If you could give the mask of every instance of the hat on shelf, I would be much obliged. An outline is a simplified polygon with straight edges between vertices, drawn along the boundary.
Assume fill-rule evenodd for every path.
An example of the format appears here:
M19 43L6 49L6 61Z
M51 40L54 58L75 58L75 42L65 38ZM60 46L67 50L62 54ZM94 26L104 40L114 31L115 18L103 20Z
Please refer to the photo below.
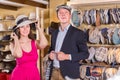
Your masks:
M6 58L2 60L6 62L13 61L16 59L11 55L13 54L8 54L4 57Z
M4 69L4 65L5 66L3 62L0 62L0 69Z
M31 20L35 20L36 19L36 15L35 12L31 12L29 15L29 19Z
M63 4L56 7L56 12L60 11L58 10L61 9L65 9L69 11L70 13L72 9L70 6Z
M7 15L6 17L5 15L5 20L14 20L15 19L13 15Z
M2 36L1 40L4 41L10 40L11 39L10 35L5 35L3 36Z
M112 38L113 44L116 44L114 45L120 44L120 38L118 33L119 29L120 28L116 28L113 34Z
M38 21L33 21L29 20L28 16L24 15L20 15L16 18L15 23L17 24L13 27L13 31L14 30L25 25L32 24L32 23L36 23Z
M3 20L3 18L4 17L0 16L0 20Z
M0 31L4 31L5 29L3 24L1 22L0 24Z
M5 45L4 49L1 49L0 51L5 52L10 51L9 45Z

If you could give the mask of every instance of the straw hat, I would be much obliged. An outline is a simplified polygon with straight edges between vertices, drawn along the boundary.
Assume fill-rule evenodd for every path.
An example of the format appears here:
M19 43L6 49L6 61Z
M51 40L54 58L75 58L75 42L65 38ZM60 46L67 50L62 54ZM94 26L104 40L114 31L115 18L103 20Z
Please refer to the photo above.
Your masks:
M37 22L35 21L28 20L30 19L25 15L20 15L16 18L15 22L16 24L14 29L16 29L25 25L31 24Z

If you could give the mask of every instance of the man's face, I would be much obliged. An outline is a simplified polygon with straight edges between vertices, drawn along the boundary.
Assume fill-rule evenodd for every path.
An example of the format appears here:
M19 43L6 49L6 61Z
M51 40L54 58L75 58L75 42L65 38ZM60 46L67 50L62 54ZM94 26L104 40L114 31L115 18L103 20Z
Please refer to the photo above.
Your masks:
M71 14L68 10L64 9L60 8L62 9L59 9L58 14L58 19L59 19L61 23L69 23L70 22Z

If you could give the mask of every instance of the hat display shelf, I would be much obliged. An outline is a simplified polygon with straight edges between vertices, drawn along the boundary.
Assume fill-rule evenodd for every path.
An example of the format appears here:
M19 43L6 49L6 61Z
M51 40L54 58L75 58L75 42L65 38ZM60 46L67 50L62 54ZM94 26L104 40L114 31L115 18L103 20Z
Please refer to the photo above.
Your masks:
M2 49L1 48L0 53L2 60L0 62L2 65L0 65L0 67L4 66L0 71L0 72L7 73L11 73L16 64L15 59L11 54L11 52L10 51L6 49L7 50Z
M11 73L14 68L16 64L16 62L12 55L11 54L9 47L9 43L11 40L10 35L12 31L11 28L12 30L12 28L15 24L15 17L12 15L6 15L4 14L5 12L4 11L6 10L3 10L3 14L1 12L0 14L2 18L0 20L0 80L6 80L7 77L7 80L9 76L10 78ZM2 76L3 74L3 78Z
M2 67L3 65L3 67L0 71L0 72L7 73L11 73L12 70L15 66L15 58L13 61L12 56L8 56L8 54L11 54L9 49L9 45L8 47L10 40L11 40L10 35L12 31L11 28L13 28L8 26L13 26L14 24L14 20L12 17L11 19L7 17L4 19L0 20L0 25L1 23L0 28L0 52L1 58L0 65L1 63L0 67Z
M8 74L12 72L13 68L14 68L16 63L15 64L15 60L11 54L9 47L9 43L11 40L10 35L12 31L11 28L13 27L10 27L14 25L14 19L8 19L10 20L6 19L8 20L4 19L6 20L0 20L0 24L2 24L0 27L1 28L0 31L0 52L1 58L0 65L1 63L0 67L4 67L1 69L0 68L0 72L3 73L7 73Z
M12 40L10 36L10 35L13 30L12 31L14 24L15 26L15 18L9 16L5 17L5 19L1 19L0 22L0 55L1 55L0 59L1 57L0 64L1 70L0 68L0 73L4 73L11 74L12 71L16 65L16 62L14 57L13 57L9 48L9 44ZM36 28L32 26L35 26L35 24L30 24L31 27L34 34L34 38L36 38ZM34 22L35 21L36 23L36 20L32 18L34 17L32 16L31 15L30 20Z
M5 45L9 44L9 43L11 39L10 40L10 35L12 31L11 28L12 30L12 28L15 24L15 19L13 15L9 15L5 16L5 18L0 20L0 45Z
M84 0L78 1L80 0L72 1L73 0L69 1L68 2L67 4L71 6L73 8L72 10L74 13L73 21L76 22L75 24L71 21L74 26L80 29L84 31L86 35L88 50L90 55L89 55L88 59L80 61L81 66L80 67L80 76L82 79L83 80L102 80L106 80L111 77L117 73L118 69L120 66L120 42L119 30L117 29L120 29L120 17L116 18L118 19L116 23L116 21L115 16L113 17L111 21L110 20L112 18L107 18L109 19L107 20L111 22L105 23L100 22L100 18L98 21L97 19L101 17L97 15L97 10L103 9L104 10L116 9L116 10L120 8L120 1L116 0L96 0L85 2ZM94 14L92 11L92 10L96 10L95 18L96 20L94 24L92 24L90 23L95 20L93 20L94 17L92 16L91 20L89 23L89 18L87 18L91 16L91 14L88 14L88 16L85 15L85 11L90 13L90 9L93 15ZM106 33L109 34L110 30L107 30L111 28L111 32L109 37L109 35L106 36ZM84 21L84 17L83 16L87 17L86 21ZM111 34L112 36L110 40L110 38ZM116 11L116 13L115 15L118 13ZM78 21L80 23L77 23ZM79 16L79 20L78 18ZM113 19L114 17L114 21ZM107 36L107 40L106 38ZM99 32L100 31L102 32ZM119 32L116 32L117 31ZM90 35L91 34L93 35Z

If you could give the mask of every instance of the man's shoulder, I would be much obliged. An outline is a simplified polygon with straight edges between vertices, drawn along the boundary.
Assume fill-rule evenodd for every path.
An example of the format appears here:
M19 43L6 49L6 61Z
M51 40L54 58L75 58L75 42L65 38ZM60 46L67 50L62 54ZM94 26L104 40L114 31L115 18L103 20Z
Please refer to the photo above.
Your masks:
M84 33L84 31L80 29L79 29L76 27L72 26L72 30L74 30L76 32Z

